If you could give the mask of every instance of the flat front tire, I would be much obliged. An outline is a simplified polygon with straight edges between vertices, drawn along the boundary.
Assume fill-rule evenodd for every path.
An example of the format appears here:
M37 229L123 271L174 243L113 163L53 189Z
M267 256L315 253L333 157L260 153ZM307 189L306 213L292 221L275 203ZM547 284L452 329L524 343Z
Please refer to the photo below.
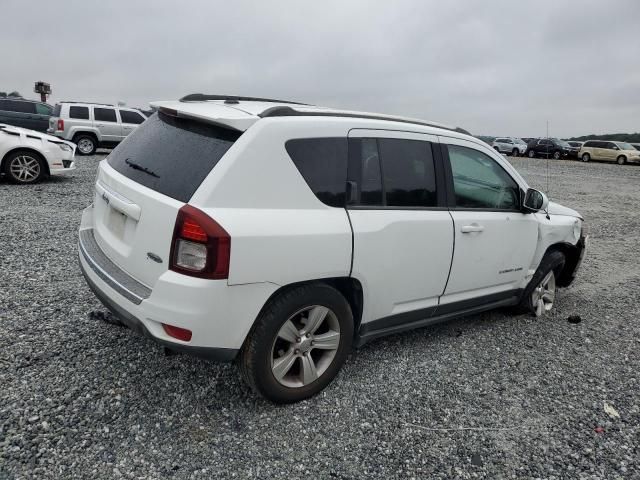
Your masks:
M340 292L328 285L319 283L292 288L270 300L261 312L241 351L240 358L240 369L245 382L258 394L276 403L292 403L311 397L325 388L339 372L349 352L353 337L353 315L349 304Z
M523 293L519 307L520 311L530 313L538 317L545 315L552 310L555 300L557 287L556 286L557 280L564 267L565 261L564 255L560 251L553 250L545 254L538 268Z

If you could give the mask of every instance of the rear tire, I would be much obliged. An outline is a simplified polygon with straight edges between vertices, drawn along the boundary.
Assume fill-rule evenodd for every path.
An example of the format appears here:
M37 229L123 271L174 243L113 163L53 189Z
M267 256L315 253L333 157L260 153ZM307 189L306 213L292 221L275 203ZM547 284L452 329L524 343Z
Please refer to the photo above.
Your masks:
M555 250L551 250L543 257L538 268L523 293L521 299L518 310L524 313L530 313L539 317L549 312L553 306L557 290L556 283L565 264L565 256L560 252Z
M617 158L617 163L620 165L625 165L627 162L627 160L625 156L622 155Z
M590 154L586 153L584 153L581 158L584 163L585 161L585 163L590 161Z
M531 158L535 158L536 155L534 151L533 150L529 150L528 153L528 157Z
M4 173L11 182L17 184L33 184L38 182L46 175L46 168L45 163L41 156L31 151L25 150L19 150L12 153L6 157L3 164L4 168Z
M97 143L96 139L92 135L86 134L79 134L74 137L73 141L77 146L77 150L80 155L93 155L97 148Z
M292 403L311 397L324 389L338 373L348 355L353 339L353 315L348 302L339 292L329 285L319 283L300 286L284 292L268 302L259 315L243 346L240 356L240 370L245 381L255 392L275 403Z

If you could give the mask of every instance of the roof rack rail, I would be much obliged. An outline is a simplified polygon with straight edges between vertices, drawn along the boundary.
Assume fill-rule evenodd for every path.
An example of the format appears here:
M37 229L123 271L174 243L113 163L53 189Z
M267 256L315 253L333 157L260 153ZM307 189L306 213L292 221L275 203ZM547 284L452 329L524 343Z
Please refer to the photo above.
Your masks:
M256 97L237 96L227 95L213 95L197 93L192 94L180 98L180 102L212 101L213 100L224 100L225 103L232 104L238 103L241 101L270 102L268 103L286 103L300 105L309 105L304 103L291 101Z
M382 120L433 127L465 134L471 135L468 131L459 127L452 127L444 126L440 124L427 122L418 120L413 120L400 117L388 116L363 113L339 112L302 112L287 106L275 106L265 110L258 115L262 118L296 116L315 116L336 117L357 118L378 120Z
M111 104L107 104L95 102L91 102L71 101L60 101L56 103L72 103L79 104L96 105L107 106L111 107L115 107L115 105Z

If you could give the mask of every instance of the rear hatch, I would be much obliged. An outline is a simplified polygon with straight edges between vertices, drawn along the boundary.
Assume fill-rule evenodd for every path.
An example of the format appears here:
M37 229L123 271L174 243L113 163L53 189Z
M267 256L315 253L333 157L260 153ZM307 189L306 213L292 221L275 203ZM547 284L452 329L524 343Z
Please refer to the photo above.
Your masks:
M105 254L124 271L152 289L159 276L169 268L169 256L176 217L179 210L191 197L202 182L241 134L241 132L210 124L159 113L153 115L124 140L100 165L96 186L94 202L94 233L96 241Z

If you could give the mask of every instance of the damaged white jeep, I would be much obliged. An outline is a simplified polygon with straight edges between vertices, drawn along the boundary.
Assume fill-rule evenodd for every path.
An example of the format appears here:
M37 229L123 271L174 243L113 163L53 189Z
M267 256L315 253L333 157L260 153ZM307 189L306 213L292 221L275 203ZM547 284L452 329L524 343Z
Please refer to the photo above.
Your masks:
M84 211L79 234L80 265L89 285L124 324L174 350L225 361L237 359L245 379L259 393L276 402L295 402L321 391L336 376L350 349L375 338L498 307L516 306L540 316L552 308L558 287L570 285L585 253L586 237L581 216L573 210L548 202L544 194L531 188L502 155L460 129L412 119L330 109L275 100L195 94L177 101L154 104L159 110L129 136L99 165L93 205Z

